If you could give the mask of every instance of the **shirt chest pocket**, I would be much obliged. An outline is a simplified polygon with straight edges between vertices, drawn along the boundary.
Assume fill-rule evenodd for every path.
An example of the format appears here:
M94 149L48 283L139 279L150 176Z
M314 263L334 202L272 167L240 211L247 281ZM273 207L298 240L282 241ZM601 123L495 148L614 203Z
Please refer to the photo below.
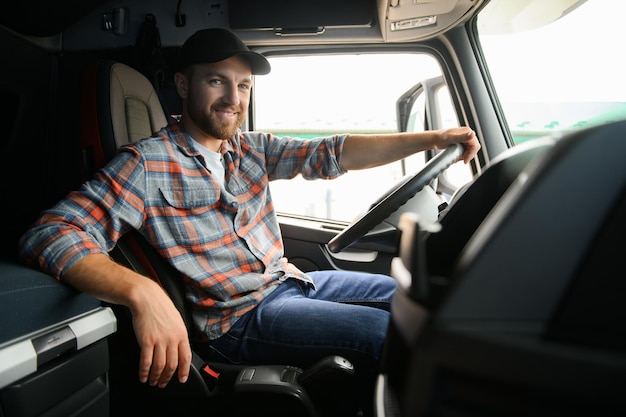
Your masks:
M210 188L164 188L160 187L159 191L164 201L160 204L158 218L153 218L155 226L158 230L159 237L170 246L174 242L179 246L196 248L201 245L206 251L214 245L219 245L223 237L224 231L222 227L217 227L221 222L219 194Z
M213 210L219 206L219 192L207 187L168 188L160 187L159 190L161 195L165 201L164 208L171 215L183 217L192 216L201 216Z

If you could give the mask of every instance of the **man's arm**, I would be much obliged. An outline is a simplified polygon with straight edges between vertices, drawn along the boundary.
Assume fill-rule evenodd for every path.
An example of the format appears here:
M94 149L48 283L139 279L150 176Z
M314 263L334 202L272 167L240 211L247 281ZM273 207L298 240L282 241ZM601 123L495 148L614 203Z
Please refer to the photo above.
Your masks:
M81 291L92 295L104 301L128 307L132 314L134 329L140 348L139 380L153 385L165 387L178 367L178 380L182 383L187 381L191 359L191 350L185 325L180 314L169 297L159 285L150 279L116 263L105 254L92 254L86 256L74 265L61 277L62 281Z
M481 147L473 131L465 126L446 130L427 131L416 133L402 133L371 135L348 135L344 143L341 165L344 170L353 170L374 167L395 161L406 157L418 152L430 149L443 149L454 143L459 142L465 144L465 151L462 158L466 164L474 157Z

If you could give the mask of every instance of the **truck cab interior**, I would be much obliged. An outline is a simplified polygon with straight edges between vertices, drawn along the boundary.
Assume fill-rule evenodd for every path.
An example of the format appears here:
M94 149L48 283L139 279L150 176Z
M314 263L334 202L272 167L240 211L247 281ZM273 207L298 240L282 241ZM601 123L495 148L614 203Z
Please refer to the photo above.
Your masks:
M0 113L5 129L0 141L3 227L0 256L0 417L149 415L154 416L360 416L349 400L352 365L339 355L329 357L307 370L286 363L232 364L211 362L194 353L191 378L185 385L172 381L164 390L139 383L137 373L139 352L128 310L84 294L20 262L18 240L40 214L92 176L124 144L147 137L181 115L181 102L172 84L177 52L184 41L199 28L222 27L234 31L249 47L269 58L275 77L257 76L244 129L307 137L333 133L415 131L468 125L477 133L482 149L469 165L455 163L463 148L452 147L402 162L373 177L356 176L346 185L328 180L328 188L296 194L300 185L276 184L274 196L287 257L301 270L344 269L390 274L398 283L372 407L376 416L555 416L622 415L626 410L623 394L626 378L626 276L620 257L626 246L626 94L621 79L619 15L626 10L614 2L598 0L521 1L491 0L309 0L303 1L201 0L82 0L28 0L0 5ZM156 280L165 288L187 321L189 308L177 272L137 234L127 233L110 254L117 262ZM554 65L547 60L585 62L583 76L569 77L577 68L556 71L552 81L541 80ZM539 34L547 55L515 36ZM305 86L328 85L322 100ZM560 32L571 19L576 23L567 38ZM281 200L282 194L302 204L302 210ZM541 101L544 92L561 98Z

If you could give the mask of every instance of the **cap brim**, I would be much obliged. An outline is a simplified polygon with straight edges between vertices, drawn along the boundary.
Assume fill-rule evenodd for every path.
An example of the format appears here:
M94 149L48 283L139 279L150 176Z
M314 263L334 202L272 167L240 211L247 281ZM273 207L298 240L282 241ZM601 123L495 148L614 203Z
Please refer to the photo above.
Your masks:
M268 74L271 70L271 66L268 60L262 55L255 52L249 51L251 52L242 52L236 55L244 57L249 63L253 74L258 75L263 75Z

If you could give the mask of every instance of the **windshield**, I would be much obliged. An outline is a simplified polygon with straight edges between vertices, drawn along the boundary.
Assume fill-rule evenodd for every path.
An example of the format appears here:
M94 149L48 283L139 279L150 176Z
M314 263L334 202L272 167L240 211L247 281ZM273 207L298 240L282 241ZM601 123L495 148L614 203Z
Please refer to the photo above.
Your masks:
M544 135L575 130L626 118L626 85L623 81L626 67L619 44L626 38L626 29L622 17L626 11L626 2L610 0L591 0L583 1L569 0L512 2L508 0L492 0L480 14L478 24L481 45L494 84L514 140L518 143Z

